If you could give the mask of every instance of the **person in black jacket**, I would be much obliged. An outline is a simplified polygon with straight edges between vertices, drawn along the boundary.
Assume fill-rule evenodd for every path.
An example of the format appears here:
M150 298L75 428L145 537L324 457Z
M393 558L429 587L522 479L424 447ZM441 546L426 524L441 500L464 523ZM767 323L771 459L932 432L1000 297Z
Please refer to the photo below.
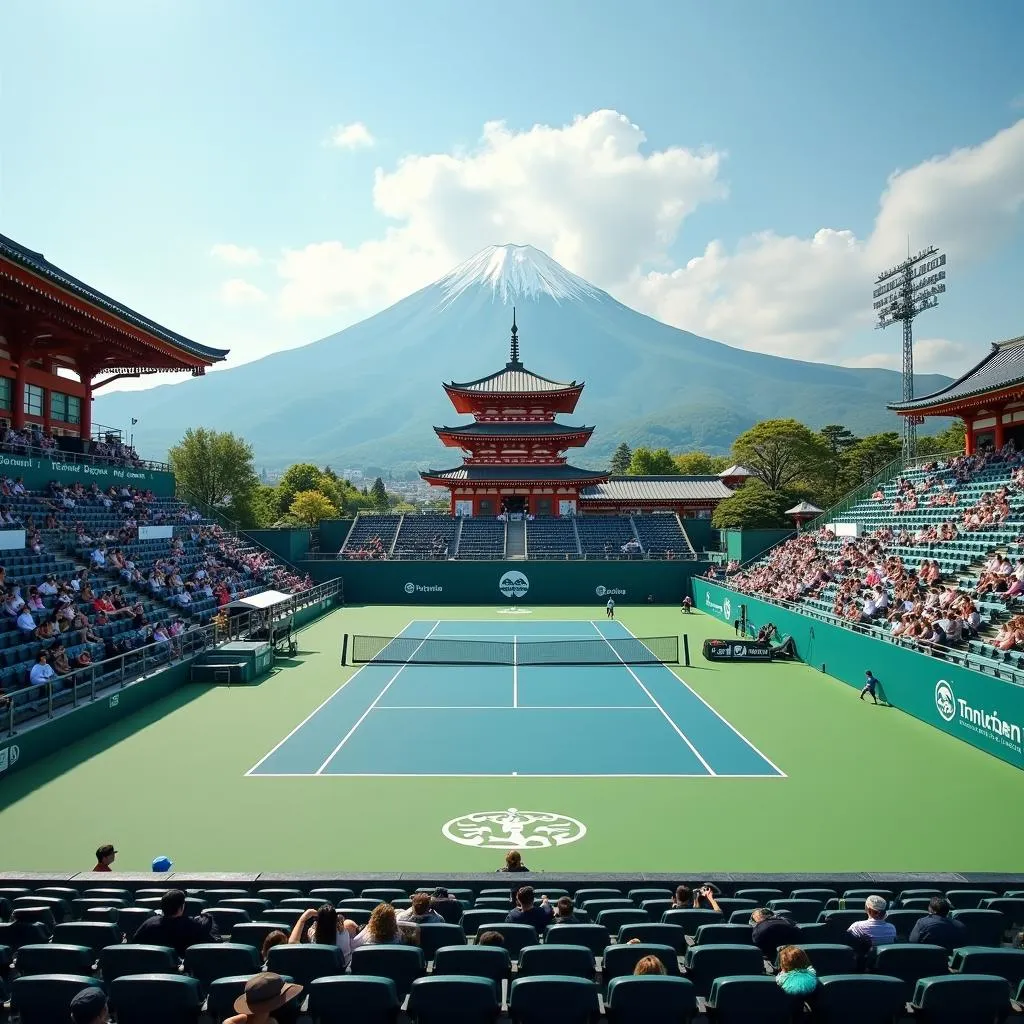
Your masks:
M932 897L929 903L928 915L919 919L914 925L909 938L910 943L932 944L942 946L950 952L959 947L967 944L967 929L963 923L948 917L951 906L948 900L941 897Z
M461 921L464 909L460 901L452 897L446 887L437 887L432 891L430 907L444 918L446 923L457 924Z
M214 920L205 914L192 917L185 916L185 893L180 890L170 890L161 897L161 912L144 921L135 934L132 941L136 943L157 945L174 948L178 957L182 957L189 946L200 943L220 942L221 938Z
M788 919L778 916L769 908L758 908L752 912L750 922L752 926L752 941L760 950L765 959L774 964L779 948L790 945L799 945L801 941L801 932L798 926Z

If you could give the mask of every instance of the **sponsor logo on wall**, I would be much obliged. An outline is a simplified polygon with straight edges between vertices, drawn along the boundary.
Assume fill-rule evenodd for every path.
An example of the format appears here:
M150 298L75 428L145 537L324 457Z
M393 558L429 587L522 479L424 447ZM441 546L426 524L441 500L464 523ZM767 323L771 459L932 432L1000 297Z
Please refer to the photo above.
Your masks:
M156 478L156 473L127 468L76 462L66 463L50 460L36 459L25 456L0 454L0 467L10 467L31 470L40 470L56 473L66 473L121 480L147 481Z
M725 598L722 603L718 603L713 600L709 591L705 591L705 607L710 609L718 613L729 622L732 612L731 601L729 598Z
M405 593L410 595L422 593L443 593L443 586L439 585L423 585L415 584L411 582L407 582L403 588Z
M934 695L936 710L943 721L972 732L993 742L998 743L1018 753L1024 752L1022 745L1022 726L1018 723L1009 722L1000 717L998 710L989 710L973 707L965 699L957 697L951 682L941 679L936 684Z
M16 745L11 745L7 747L0 748L0 773L4 772L14 765L18 761L20 754L20 748Z
M502 595L507 598L520 598L526 595L530 586L529 580L521 571L513 570L503 574L499 580L498 587Z
M599 597L622 596L626 596L626 589L607 587L600 585L596 587L596 595Z
M586 826L577 819L554 812L527 811L513 808L505 810L469 813L450 820L442 826L442 836L460 845L497 850L534 850L566 845L582 839L587 833Z

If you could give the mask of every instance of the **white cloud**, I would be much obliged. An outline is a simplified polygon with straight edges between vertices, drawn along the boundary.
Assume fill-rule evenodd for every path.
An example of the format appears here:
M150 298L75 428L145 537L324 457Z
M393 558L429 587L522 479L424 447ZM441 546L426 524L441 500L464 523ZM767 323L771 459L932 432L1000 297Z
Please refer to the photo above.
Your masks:
M220 288L220 298L226 305L235 306L245 306L263 303L267 300L267 295L260 288L241 278L233 278L223 282Z
M908 233L916 245L934 243L954 254L958 266L986 255L1019 228L1024 195L1024 119L974 147L955 150L893 174L884 185L872 230L860 237L843 225L822 227L807 238L770 230L750 234L733 247L713 239L689 262L676 266L669 257L688 215L701 205L727 197L721 176L724 154L716 149L650 148L641 128L613 110L599 110L561 126L537 125L519 132L500 122L487 123L474 147L406 157L391 169L377 168L373 189L373 207L393 223L379 236L355 245L328 239L284 251L276 266L282 280L278 308L286 317L351 317L376 310L432 281L484 246L500 241L536 244L568 268L639 309L669 323L734 345L801 358L853 363L876 357L859 353L850 339L871 326L870 287L876 272L905 255ZM958 370L971 358L949 341L919 355L921 369Z
M962 372L979 359L979 354L972 351L967 345L947 339L935 338L914 339L914 365L915 375L919 373L948 373L951 366ZM902 370L902 339L899 332L894 332L894 348L890 351L853 356L842 361L843 366Z
M224 263L236 266L257 266L263 261L256 247L245 247L230 243L220 243L213 246L210 251L211 256Z
M337 125L330 130L327 142L331 147L347 149L371 148L376 141L366 125L362 122L357 121L346 125Z

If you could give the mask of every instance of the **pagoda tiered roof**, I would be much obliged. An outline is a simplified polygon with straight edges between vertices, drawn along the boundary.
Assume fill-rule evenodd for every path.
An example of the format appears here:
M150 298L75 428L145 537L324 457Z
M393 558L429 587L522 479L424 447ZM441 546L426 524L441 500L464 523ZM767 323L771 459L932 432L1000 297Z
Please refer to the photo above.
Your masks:
M517 360L508 362L501 370L473 381L461 383L451 382L444 385L445 389L451 391L476 392L492 394L533 394L580 390L583 386L582 382L559 382L544 377L529 370Z
M573 426L552 421L536 422L502 421L477 421L459 426L440 426L434 428L436 433L457 436L463 435L474 437L529 437L533 438L560 437L585 434L589 437L595 428L588 426Z
M512 465L468 465L446 470L425 470L420 475L426 480L447 483L517 483L522 481L562 483L593 483L606 480L608 473L582 469L568 465L533 465L516 464Z

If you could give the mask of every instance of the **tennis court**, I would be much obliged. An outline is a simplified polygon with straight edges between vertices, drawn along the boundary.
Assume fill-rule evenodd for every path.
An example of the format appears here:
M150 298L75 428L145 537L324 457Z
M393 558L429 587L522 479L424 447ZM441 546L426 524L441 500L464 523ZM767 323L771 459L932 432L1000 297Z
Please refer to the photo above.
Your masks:
M496 621L492 620L414 620L393 639L353 638L355 655L367 662L247 772L250 776L513 777L698 777L783 778L785 774L663 662L677 660L677 637L639 639L617 620Z

